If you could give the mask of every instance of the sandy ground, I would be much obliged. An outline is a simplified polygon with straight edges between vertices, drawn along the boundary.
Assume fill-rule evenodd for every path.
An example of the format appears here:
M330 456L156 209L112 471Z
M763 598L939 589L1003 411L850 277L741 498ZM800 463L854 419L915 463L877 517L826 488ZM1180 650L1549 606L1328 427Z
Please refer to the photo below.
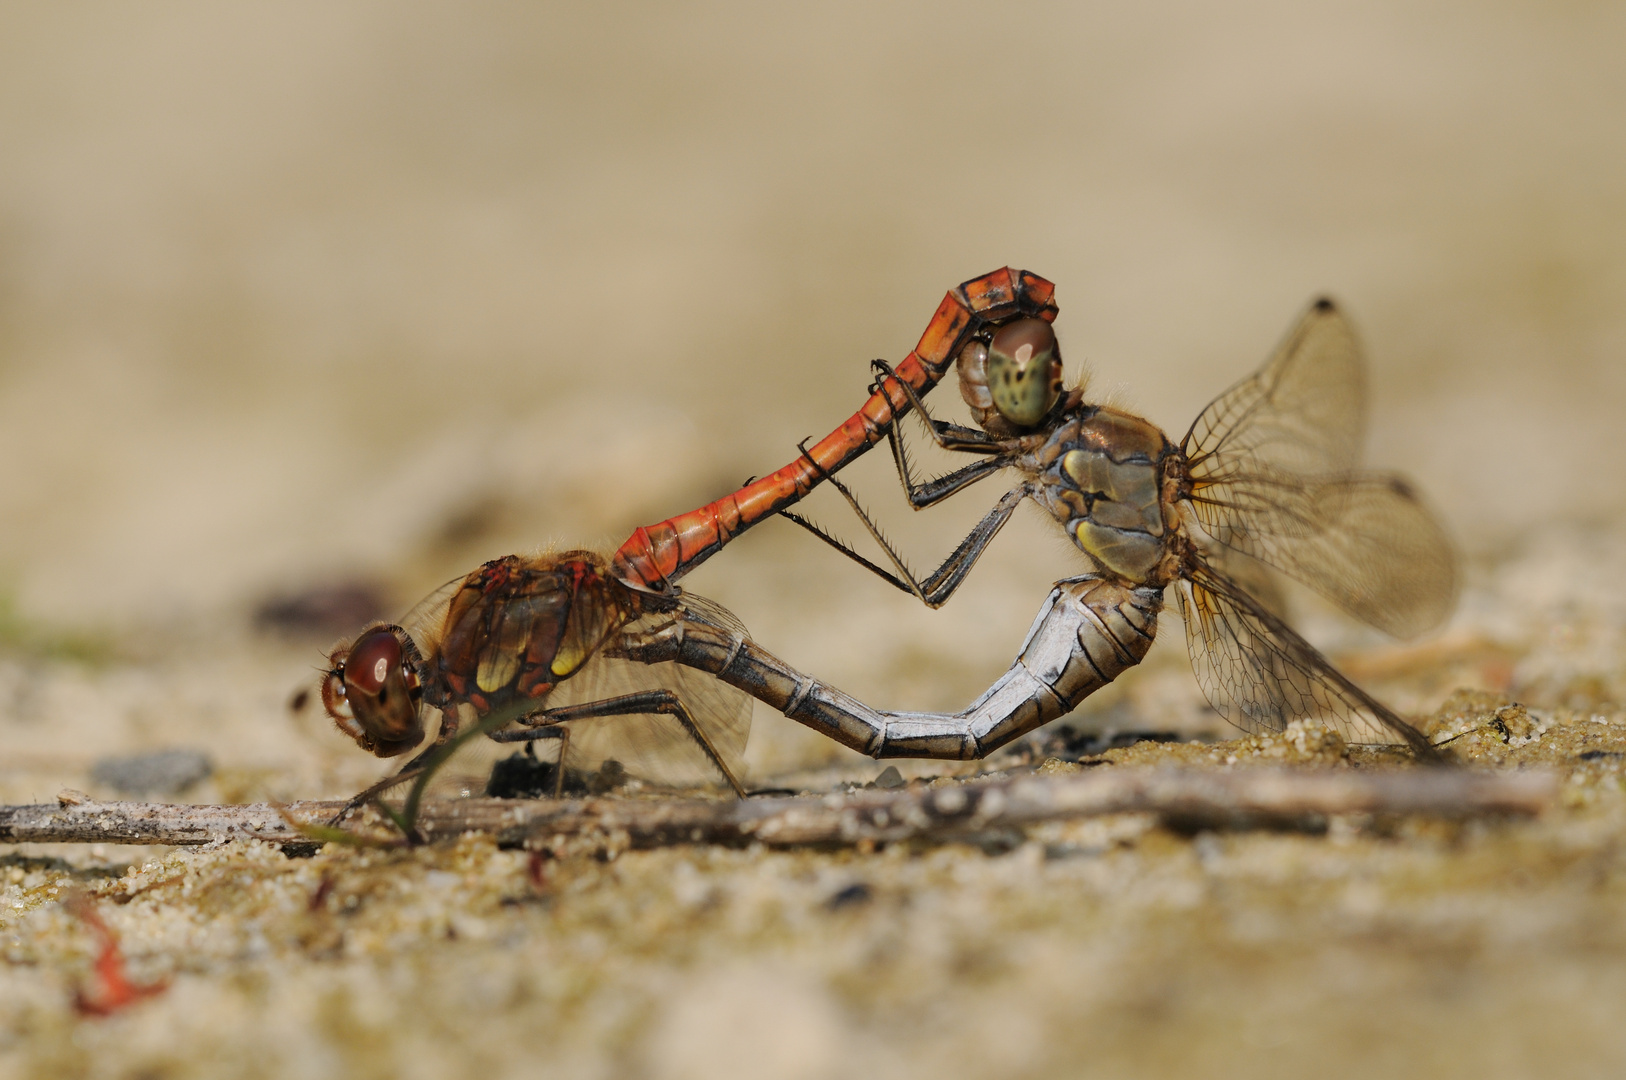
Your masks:
M196 802L344 796L380 774L311 708L289 708L333 637L491 556L553 544L604 545L776 467L856 406L871 357L901 358L950 284L1011 262L1057 281L1064 355L1100 393L1179 433L1209 398L1256 365L1312 294L1331 291L1354 316L1372 356L1372 461L1415 476L1463 546L1468 578L1459 614L1431 640L1396 646L1306 604L1295 622L1409 715L1446 710L1482 767L1547 766L1566 777L1564 804L1539 822L1447 826L1334 821L1325 835L1179 835L1137 818L1052 827L1010 844L839 853L679 850L559 859L534 881L525 856L477 843L410 854L17 850L0 865L0 1073L23 1076L629 1075L1228 1074L1617 1075L1624 1061L1619 778L1626 737L1626 462L1613 448L1626 395L1626 154L1619 137L1623 13L1606 5L1367 5L1343 10L1257 2L1198 12L1183 6L822 6L788 14L714 3L664 9L350 6L13 6L0 15L0 637L0 799L47 802L64 786L116 795L99 762L171 748L204 755L211 772L176 796ZM1051 580L1079 569L1068 545L1034 515L1019 517L943 612L886 592L786 525L765 525L688 579L795 664L883 707L958 708L1004 668ZM1082 728L1230 738L1201 703L1173 617L1144 666L1083 709ZM95 941L59 902L69 885L93 894L140 978L173 980L162 994L105 1021L74 1013ZM759 709L748 761L754 781L867 782L880 770ZM877 454L850 474L906 549L929 562L994 496L910 516ZM353 599L331 618L267 624L266 606L343 585ZM1183 752L1141 745L1101 767L1131 767ZM1529 706L1517 733L1492 722L1508 700Z

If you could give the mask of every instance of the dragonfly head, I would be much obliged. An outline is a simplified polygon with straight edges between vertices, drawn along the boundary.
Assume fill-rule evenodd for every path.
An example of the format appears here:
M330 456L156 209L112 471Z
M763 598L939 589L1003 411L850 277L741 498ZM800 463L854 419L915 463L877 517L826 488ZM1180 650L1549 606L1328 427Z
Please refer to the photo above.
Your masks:
M328 657L329 669L322 680L321 693L324 707L337 726L367 751L381 757L393 757L410 751L422 741L425 731L419 708L421 697L421 659L414 642L400 626L378 625L363 632L353 643L337 646Z
M1040 426L1062 396L1063 365L1053 327L1041 318L1027 318L1002 325L987 342L972 340L961 353L958 364L962 394L984 428L997 435L1008 435Z

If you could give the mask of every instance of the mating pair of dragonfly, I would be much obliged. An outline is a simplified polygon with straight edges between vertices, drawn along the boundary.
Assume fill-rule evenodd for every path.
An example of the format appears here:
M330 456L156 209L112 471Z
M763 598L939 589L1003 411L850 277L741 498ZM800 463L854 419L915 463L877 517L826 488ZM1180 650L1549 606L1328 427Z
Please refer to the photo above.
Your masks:
M1279 616L1270 570L1295 578L1365 623L1404 638L1434 627L1448 615L1458 590L1455 553L1437 523L1403 479L1360 470L1365 374L1358 341L1332 301L1316 300L1265 364L1204 408L1178 445L1145 419L1088 400L1085 385L1065 389L1052 284L1030 273L1006 267L950 290L914 350L896 368L876 360L869 398L851 418L778 471L702 508L636 531L612 556L579 551L493 560L424 599L400 624L376 625L333 652L321 687L324 706L343 731L380 757L403 755L434 739L391 780L427 775L468 739L560 740L559 761L587 766L616 756L631 772L659 777L695 763L743 797L740 766L753 697L844 745L874 757L979 759L1064 714L1146 656L1167 588L1174 585L1198 682L1215 710L1245 731L1273 731L1298 718L1320 717L1353 742L1406 744L1420 760L1437 754L1421 733L1342 674ZM1086 572L1055 583L1010 669L965 711L949 714L879 711L795 669L758 646L726 610L677 586L680 579L746 529L775 514L794 519L888 582L936 608L952 596L1017 506L1029 498L1051 514L1085 558ZM1005 469L1020 477L933 573L916 578L835 474L885 437L911 505L928 508ZM840 490L883 551L890 568L864 558L789 508L825 481ZM912 410L933 443L971 462L935 479L917 483L899 421ZM922 399L953 370L976 428L933 419Z

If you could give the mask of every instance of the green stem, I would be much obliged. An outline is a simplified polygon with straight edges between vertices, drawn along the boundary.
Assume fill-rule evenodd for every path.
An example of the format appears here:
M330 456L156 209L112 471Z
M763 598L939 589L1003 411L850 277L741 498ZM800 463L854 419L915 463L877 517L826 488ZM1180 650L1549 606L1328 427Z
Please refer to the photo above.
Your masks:
M422 771L410 789L400 819L395 822L410 840L417 835L416 822L423 796L430 780L452 755L467 742L476 738L482 738L504 726L526 710L520 709L496 710L450 740L425 761Z

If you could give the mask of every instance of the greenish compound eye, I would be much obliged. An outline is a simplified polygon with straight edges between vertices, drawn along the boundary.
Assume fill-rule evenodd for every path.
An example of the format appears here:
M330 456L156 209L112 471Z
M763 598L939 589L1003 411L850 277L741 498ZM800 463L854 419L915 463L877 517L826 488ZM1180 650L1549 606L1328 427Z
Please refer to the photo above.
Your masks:
M1062 393L1062 363L1054 332L1049 323L1039 319L1023 319L1003 326L994 335L989 345L986 366L987 382L994 406L1002 417L1019 427L1034 427L1041 423Z

